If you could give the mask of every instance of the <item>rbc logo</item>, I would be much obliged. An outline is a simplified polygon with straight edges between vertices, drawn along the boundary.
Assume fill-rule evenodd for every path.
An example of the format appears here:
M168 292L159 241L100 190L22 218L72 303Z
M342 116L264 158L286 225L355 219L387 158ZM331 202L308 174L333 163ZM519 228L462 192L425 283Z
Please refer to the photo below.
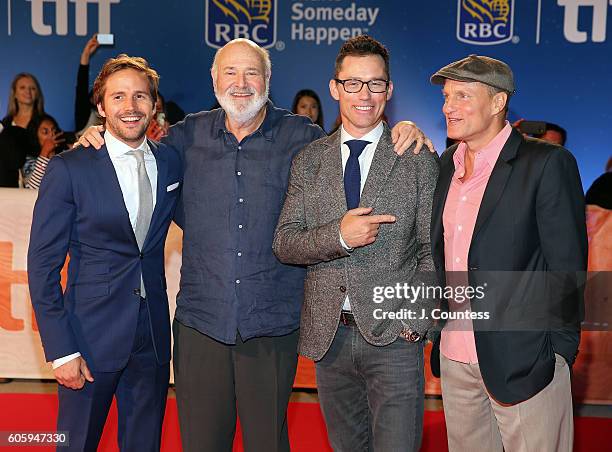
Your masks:
M511 41L513 33L513 22L514 0L458 0L457 25L457 38L462 42L479 45L487 45L498 44Z
M266 48L274 45L276 41L276 22L277 0L206 0L206 42L210 47L219 48L235 38L246 38L252 40L262 47Z

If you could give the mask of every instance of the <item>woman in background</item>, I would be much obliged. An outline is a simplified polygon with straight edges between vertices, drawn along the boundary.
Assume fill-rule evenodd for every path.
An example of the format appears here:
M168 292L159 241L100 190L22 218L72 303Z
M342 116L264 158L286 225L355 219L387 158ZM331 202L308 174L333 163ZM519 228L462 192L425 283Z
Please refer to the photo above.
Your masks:
M44 114L44 98L38 82L32 74L26 73L20 73L13 80L9 94L7 115L2 121L3 130L0 134L0 187L19 187L20 169L25 175L32 171L39 150L36 132L40 116Z
M39 149L38 155L34 161L31 172L25 179L25 187L38 190L46 169L48 163L52 157L64 149L65 142L64 133L61 131L57 122L53 117L47 114L43 114L38 120L36 130Z
M318 95L313 90L307 89L303 89L296 94L293 101L292 112L301 115L309 117L313 123L319 125L324 131L323 114L321 103Z

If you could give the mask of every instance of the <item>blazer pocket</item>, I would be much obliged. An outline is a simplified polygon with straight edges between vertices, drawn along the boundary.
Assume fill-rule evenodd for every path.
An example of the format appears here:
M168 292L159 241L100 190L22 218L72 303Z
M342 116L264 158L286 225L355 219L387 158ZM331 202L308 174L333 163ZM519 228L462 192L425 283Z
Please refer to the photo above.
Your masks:
M110 265L106 262L88 262L83 265L82 270L83 275L107 275L110 271Z
M97 283L91 283L77 284L72 287L73 298L78 302L81 299L90 299L107 296L110 294L110 288L108 282L101 282Z

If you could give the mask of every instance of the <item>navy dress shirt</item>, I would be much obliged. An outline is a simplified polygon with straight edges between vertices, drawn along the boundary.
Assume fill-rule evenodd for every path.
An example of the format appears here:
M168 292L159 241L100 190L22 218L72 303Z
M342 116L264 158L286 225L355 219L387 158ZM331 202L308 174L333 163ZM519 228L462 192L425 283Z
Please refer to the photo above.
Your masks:
M184 186L176 220L184 231L180 288L175 317L179 322L226 344L234 344L238 331L244 341L253 337L285 335L299 328L305 268L281 264L272 252L273 235L285 197L292 158L306 145L324 135L324 131L304 117L295 115L268 102L266 116L260 128L239 142L225 127L225 112L221 109L189 115L181 122L172 127L164 141L182 152L185 163Z

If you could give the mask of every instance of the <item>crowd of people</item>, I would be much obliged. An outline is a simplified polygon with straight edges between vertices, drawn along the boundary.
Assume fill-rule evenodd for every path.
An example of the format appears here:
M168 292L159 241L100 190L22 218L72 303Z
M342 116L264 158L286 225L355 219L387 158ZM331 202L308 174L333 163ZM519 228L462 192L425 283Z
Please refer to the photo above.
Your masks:
M20 73L15 76L11 84L7 104L7 113L0 124L0 187L18 187L38 190L50 158L71 147L76 140L88 127L103 123L92 97L93 91L90 87L89 69L90 59L100 46L95 35L86 42L81 54L76 80L74 114L74 132L62 131L56 119L45 111L44 96L40 83L34 75L29 73ZM147 135L152 139L158 139L166 133L170 125L182 120L185 114L180 107L173 102L166 104L162 95L158 94L155 110L155 118L159 128L154 131L152 126Z
M450 451L572 450L573 427L569 370L577 355L583 302L577 273L586 271L585 200L575 159L564 147L525 137L507 121L508 104L515 90L512 70L501 60L473 55L449 64L432 74L431 83L443 85L443 110L449 138L456 141L439 158L426 136L410 120L387 126L384 110L393 93L389 53L383 44L364 34L344 42L336 58L329 92L339 106L339 128L328 136L324 131L320 98L312 89L298 92L292 105L293 114L272 104L268 96L272 65L267 51L248 39L234 39L216 52L211 69L212 85L220 108L192 114L171 127L158 92L159 77L144 59L121 55L106 62L86 97L82 86L97 42L89 40L81 57L75 123L84 129L73 152L58 153L68 141L45 111L40 85L30 73L16 77L0 143L24 147L0 149L13 160L7 183L41 189L34 211L28 262L30 292L47 361L51 362L59 387L58 429L70 432L70 450L96 450L113 395L118 402L121 450L159 450L172 354L182 446L185 451L231 450L239 415L246 451L289 451L287 409L299 353L315 360L320 401L332 448L339 451L419 451L423 427L424 385L424 341L433 341L432 369L441 379ZM493 331L470 314L481 306L439 299L390 297L381 303L372 303L372 287L405 282L414 287L486 284L487 271L538 273L551 269L561 281L544 290L530 282L501 285L489 306L502 330ZM181 279L172 331L174 342L172 353L163 256L164 241L171 220L184 230ZM536 328L517 334L505 313L508 302L516 310L548 315L529 304L536 297L553 298L564 319L551 330ZM61 291L59 270L68 253L71 258L66 292ZM434 310L448 313L449 322L434 322ZM467 316L468 322L452 320L457 312ZM394 315L379 317L375 308Z

